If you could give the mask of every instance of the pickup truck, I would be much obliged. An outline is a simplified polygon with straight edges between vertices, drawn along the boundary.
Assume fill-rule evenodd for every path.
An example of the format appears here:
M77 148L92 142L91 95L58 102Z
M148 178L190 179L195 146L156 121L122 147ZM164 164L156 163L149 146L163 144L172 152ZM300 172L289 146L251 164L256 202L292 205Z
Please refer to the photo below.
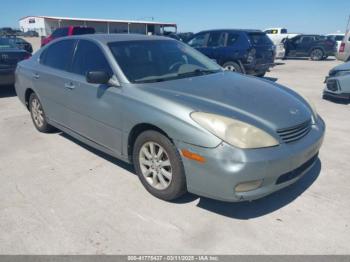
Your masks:
M292 34L287 32L289 31L285 28L267 28L269 29L265 29L264 31L268 37L269 37L276 47L276 59L280 59L279 58L283 59L285 55L285 51L284 47L283 40L287 38L292 38L298 35L299 34Z

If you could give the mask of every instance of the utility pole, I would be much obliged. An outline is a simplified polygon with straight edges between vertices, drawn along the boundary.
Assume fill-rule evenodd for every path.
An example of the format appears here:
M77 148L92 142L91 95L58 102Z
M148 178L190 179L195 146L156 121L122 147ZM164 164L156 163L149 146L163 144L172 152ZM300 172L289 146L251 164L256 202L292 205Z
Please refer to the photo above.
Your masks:
M350 29L349 26L350 28L350 15L349 15L347 24L345 32L347 33Z

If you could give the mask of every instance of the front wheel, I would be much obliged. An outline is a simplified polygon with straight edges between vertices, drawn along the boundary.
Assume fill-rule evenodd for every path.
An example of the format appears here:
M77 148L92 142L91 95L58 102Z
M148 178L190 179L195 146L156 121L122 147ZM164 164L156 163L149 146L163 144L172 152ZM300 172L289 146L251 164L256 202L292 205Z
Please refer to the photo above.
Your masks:
M41 103L39 99L35 93L30 94L29 104L29 108L31 115L32 120L37 130L44 133L48 133L52 132L56 129L55 128L49 124L48 125L47 119L45 114Z
M134 166L139 178L146 190L156 197L168 201L175 200L187 192L186 181L184 169L179 152L169 139L161 133L154 131L146 131L139 135L136 140L133 151L133 160Z
M228 62L224 64L223 67L225 70L239 73L244 73L243 69L241 67L238 63L234 62Z
M324 53L322 49L317 48L313 50L312 50L310 54L310 56L311 60L315 61L319 61L322 60L323 56L324 58Z

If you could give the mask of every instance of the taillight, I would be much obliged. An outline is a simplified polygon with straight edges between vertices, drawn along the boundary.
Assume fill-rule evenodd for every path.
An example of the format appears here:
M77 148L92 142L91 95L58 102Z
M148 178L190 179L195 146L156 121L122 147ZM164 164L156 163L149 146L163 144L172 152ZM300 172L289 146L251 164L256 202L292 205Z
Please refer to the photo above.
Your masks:
M339 51L340 53L341 51L341 53L345 51L345 43L344 42L342 43L341 44Z

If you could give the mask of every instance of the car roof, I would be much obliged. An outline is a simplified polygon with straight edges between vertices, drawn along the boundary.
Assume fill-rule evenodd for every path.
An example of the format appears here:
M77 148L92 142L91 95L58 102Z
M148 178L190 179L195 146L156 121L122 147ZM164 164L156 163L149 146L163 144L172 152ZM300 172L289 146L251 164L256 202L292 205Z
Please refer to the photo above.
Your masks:
M255 33L264 33L263 31L256 29L215 29L211 30L206 30L198 32L199 33L216 32L229 31L234 32L238 32Z
M167 37L166 37L154 35L151 36L139 34L84 34L86 35L81 35L69 36L70 39L87 39L94 40L100 42L104 44L107 44L111 42L133 41L157 40L165 40L176 41L172 39Z

